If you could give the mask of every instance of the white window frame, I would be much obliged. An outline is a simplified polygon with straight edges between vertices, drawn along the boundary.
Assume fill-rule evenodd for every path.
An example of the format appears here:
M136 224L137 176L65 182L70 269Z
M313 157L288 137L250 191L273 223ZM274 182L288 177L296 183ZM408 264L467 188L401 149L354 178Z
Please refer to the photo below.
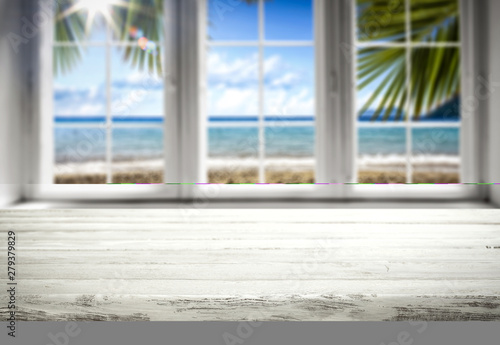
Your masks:
M455 199L475 199L484 198L486 194L486 187L472 184L455 184L449 185L354 185L346 188L346 198L397 198ZM461 57L461 101L476 100L474 92L475 82L474 78L479 74L478 67L475 62L478 49L475 48L474 33L476 29L477 5L473 0L459 0L460 12L460 39L459 46ZM460 139L460 154L461 158L460 177L462 182L482 182L480 159L482 153L477 140L480 134L479 119L480 114L478 105L473 109L461 106ZM350 170L346 177L356 180L357 170L356 158L357 154L357 138L359 126L354 116L350 116L349 131L354 139L350 141L355 145L347 160L352 159L348 165ZM351 65L351 77L343 87L351 89L350 101L351 115L356 108L356 68L355 53ZM350 47L357 47L355 6L354 1L344 11L346 18L351 18L349 38ZM410 34L410 16L411 0L401 0L404 2L407 24L407 41L400 46L408 49L414 46L408 38ZM406 141L411 140L411 129L417 127L409 118L405 126L410 134ZM407 145L407 155L411 156L411 141ZM407 52L407 68L410 64L409 59L409 52ZM409 169L406 174L411 175L413 170ZM343 32L347 34L348 28L344 28ZM398 46L398 44L390 44L386 46ZM446 128L454 125L446 124ZM409 85L409 76L406 81ZM381 44L375 43L376 47ZM406 178L411 180L410 175ZM407 73L411 72L408 68Z
M46 52L39 57L40 74L35 82L40 86L37 100L40 105L39 110L33 109L33 118L41 118L37 125L40 130L32 133L35 138L40 144L39 159L36 164L37 168L30 180L25 186L23 193L26 199L61 200L125 200L130 199L155 200L174 199L179 197L181 186L171 185L61 185L53 184L54 160L54 146L53 133L55 126L53 122L53 47L66 45L54 41L54 25L44 25L40 31L40 43L38 48ZM178 131L176 117L166 115L177 105L177 92L174 87L177 60L175 55L169 56L165 54L163 58L164 68L166 77L164 81L164 160L177 162L178 153L176 149ZM127 127L111 123L110 75L111 71L111 49L116 46L131 45L131 42L112 41L110 31L107 26L107 33L106 42L84 43L85 45L106 47L106 72L107 97L106 112L106 142L107 183L111 182L112 170L112 128ZM172 0L165 0L165 20L170 26L164 24L164 45L165 51L176 51L178 39L175 35L176 15L177 11L176 2ZM164 169L165 181L175 181L178 175L177 169ZM102 124L94 125L84 125L87 127L102 128ZM44 0L47 4L51 6L51 0Z
M355 41L355 10L354 1L315 0L314 18L315 26L316 86L316 180L325 184L303 185L206 185L206 111L205 104L206 92L205 41L207 13L206 0L164 0L165 4L165 45L165 160L175 168L165 168L165 182L174 181L184 185L52 185L53 144L52 139L52 56L43 55L40 62L40 75L35 79L41 89L38 96L39 112L33 111L39 131L35 140L40 143L40 154L31 179L24 192L25 198L51 200L96 200L153 199L165 200L274 199L371 200L406 199L432 199L467 200L484 198L484 189L474 185L425 186L419 185L349 185L342 182L353 183L356 179L356 158L357 152L355 111L355 64L345 59L345 47L351 47ZM474 78L477 74L472 38L474 29L475 6L473 0L461 0L462 72L462 98L473 97ZM462 125L461 143L471 143L464 150L466 164L462 164L464 181L480 181L479 150L474 139L480 136L476 110L468 113L462 112L462 118L471 119ZM53 46L52 25L47 25L42 31L40 47Z
M265 184L247 185L212 185L192 185L185 196L189 198L226 199L252 199L285 198L289 199L328 198L340 197L340 186L326 185L269 185ZM259 41L245 44L259 48L260 59L262 59L264 46L312 46L315 51L315 66L326 65L327 61L321 52L325 51L326 39L326 26L329 21L326 17L325 10L331 3L331 1L319 0L313 0L314 31L312 43L308 41L303 42L299 41L264 41L264 24L265 8L263 0L259 0L258 4L259 18ZM318 72L327 68L316 68L315 75L316 82L315 89L316 104L315 111L316 141L315 162L316 160L315 172L317 181L323 181L325 176L339 176L329 171L328 157L330 153L335 155L337 153L322 149L328 147L327 143L331 133L325 129L324 123L328 122L327 112L323 111L327 107L319 100L323 97L326 102L326 97L322 95L330 82ZM234 46L236 42L206 42L207 14L207 0L191 0L198 4L199 32L199 63L200 67L199 84L202 85L199 99L206 101L206 58L205 53L206 45L215 46ZM263 73L262 68L259 73L259 148L260 157L259 176L260 182L264 182L263 177L265 167L263 163L264 144L263 103ZM199 155L199 174L196 181L206 182L206 151ZM201 130L206 139L207 126L205 127L207 120L207 111L203 103L199 111L198 121L203 124ZM191 156L197 156L192 151ZM340 180L334 182L339 184ZM259 65L262 67L262 60Z
M192 197L209 199L262 198L287 198L350 199L374 199L378 200L403 199L467 200L483 198L486 190L480 186L459 184L449 185L353 185L357 179L357 122L354 115L356 107L356 54L351 54L351 60L346 59L346 48L356 46L356 23L355 0L341 1L315 0L316 85L316 161L316 180L330 185L272 186L221 185L195 186ZM473 33L475 8L472 0L460 0L461 26L462 99L473 97L473 76L477 75L474 69L473 42L472 37ZM479 181L479 161L480 151L476 142L478 128L477 113L463 109L462 115L461 133L461 177L463 181ZM205 6L201 4L202 20L206 19ZM403 0L407 9L411 0ZM203 30L199 37L206 37ZM204 62L204 56L200 56L200 60ZM202 24L201 31L206 26Z

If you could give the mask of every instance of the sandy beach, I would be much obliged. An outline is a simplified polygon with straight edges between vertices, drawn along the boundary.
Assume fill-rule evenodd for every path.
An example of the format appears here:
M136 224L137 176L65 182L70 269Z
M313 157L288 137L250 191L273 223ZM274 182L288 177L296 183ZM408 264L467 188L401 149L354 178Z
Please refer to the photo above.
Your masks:
M208 182L213 183L229 184L248 183L258 183L258 161L254 159L209 159L207 163L208 167ZM359 171L358 178L358 183L406 183L405 161L400 157L361 157L358 162ZM314 160L310 158L277 158L266 161L266 183L273 183L294 184L301 183L316 183L313 170ZM416 157L413 161L413 183L459 183L459 162L457 157ZM114 162L113 167L113 183L164 183L163 178L162 160L157 158L152 160ZM55 184L101 184L106 183L106 165L104 161L97 162L71 163L57 165L55 173Z
M209 183L225 184L258 183L258 169L246 169L233 171L223 170L209 170ZM314 173L311 169L307 171L266 171L266 183L290 184L307 183L315 183ZM358 183L399 184L406 182L406 174L393 171L360 171L358 177ZM132 171L132 172L113 173L113 183L163 183L163 175L162 171ZM55 184L102 184L106 183L106 174L64 174L62 175L56 175ZM455 173L415 172L413 175L413 183L459 183L459 175Z

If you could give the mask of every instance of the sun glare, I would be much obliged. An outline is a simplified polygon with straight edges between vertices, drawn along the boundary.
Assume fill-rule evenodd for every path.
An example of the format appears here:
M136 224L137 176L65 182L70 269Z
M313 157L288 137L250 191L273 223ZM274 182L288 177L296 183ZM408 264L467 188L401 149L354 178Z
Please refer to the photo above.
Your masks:
M74 4L61 14L61 17L66 17L79 12L87 12L86 27L86 33L89 33L92 25L97 16L102 16L106 22L110 25L113 30L117 31L118 29L113 21L111 14L112 12L112 7L115 6L127 7L128 5L126 1L120 0L77 0Z
M87 9L91 14L104 13L109 12L110 7L113 3L113 0L80 0L81 8L83 9Z

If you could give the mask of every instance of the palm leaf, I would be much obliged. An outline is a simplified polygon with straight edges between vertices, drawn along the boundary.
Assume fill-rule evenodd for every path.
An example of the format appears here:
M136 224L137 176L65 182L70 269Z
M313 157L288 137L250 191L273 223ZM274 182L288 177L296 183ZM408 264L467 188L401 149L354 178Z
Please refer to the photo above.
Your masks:
M147 39L157 44L156 53L151 53L143 50L137 45L128 46L123 48L123 59L129 62L134 67L152 74L161 75L162 71L162 57L159 45L161 44L163 28L163 0L129 0L117 2L112 8L111 15L115 29L112 36L117 40L134 42L139 38L130 36L132 27L139 28ZM61 46L54 50L54 71L56 75L69 72L78 64L82 56L82 42L87 39L85 31L86 10L74 11L67 12L77 3L77 0L69 0L57 7L55 19L55 38L56 42L76 43L75 45Z
M411 51L412 70L410 76L412 113L415 120L420 119L434 109L460 94L460 49L453 47L442 47L416 48ZM373 90L373 93L360 112L359 117L373 105L374 100L380 100L371 120L387 120L391 111L396 110L396 120L403 119L401 115L406 111L406 64L401 62L401 55L392 53L395 49L378 49L373 47L360 49L358 56L358 90ZM415 42L459 42L459 8L457 0L411 0L411 39ZM404 8L395 8L392 16L387 16L389 6L395 1L385 0L358 0L358 38L362 41L404 41L406 34L406 28ZM369 22L373 23L376 18L381 27L376 36L364 35L362 31ZM390 79L382 76L388 71L393 75ZM387 21L384 26L381 17ZM384 84L383 88L378 84Z
M54 39L59 42L77 42L83 38L85 33L85 17L76 13L68 15L63 15L73 4L70 2L65 2L56 7L54 35ZM81 50L79 46L62 46L54 50L53 67L56 75L70 71L78 63L81 58Z

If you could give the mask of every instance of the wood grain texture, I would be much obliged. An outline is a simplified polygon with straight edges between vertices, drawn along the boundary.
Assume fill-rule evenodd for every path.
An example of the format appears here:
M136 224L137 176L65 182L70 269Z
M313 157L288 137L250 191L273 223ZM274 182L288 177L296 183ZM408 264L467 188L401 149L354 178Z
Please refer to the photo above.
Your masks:
M17 266L19 283L20 320L177 320L319 320L500 320L500 212L495 210L204 210L181 208L177 210L0 210L0 232L16 231ZM0 252L0 270L5 271L6 254L3 248ZM6 249L6 236L0 236L0 246ZM0 317L5 317L8 309L0 307ZM6 296L1 295L0 306L6 305ZM0 279L0 285L8 281Z

